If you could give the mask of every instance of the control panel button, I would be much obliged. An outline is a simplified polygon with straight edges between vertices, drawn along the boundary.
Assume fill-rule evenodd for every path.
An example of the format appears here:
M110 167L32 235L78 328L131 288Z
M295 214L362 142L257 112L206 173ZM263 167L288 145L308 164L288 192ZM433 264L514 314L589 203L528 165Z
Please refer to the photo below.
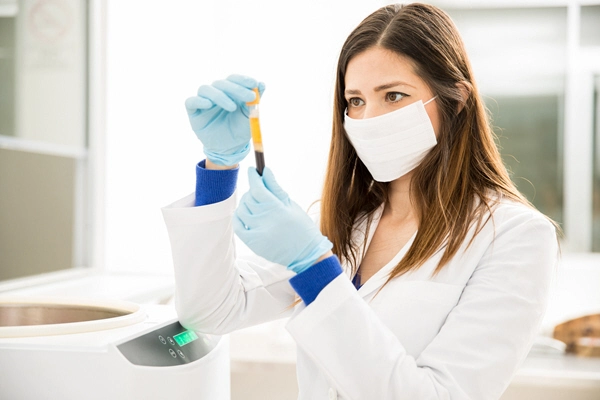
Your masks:
M177 355L173 349L169 349L169 351L171 355L173 358L177 358Z
M160 341L164 344L165 344L167 343L163 336L161 335L158 336L158 337Z
M170 337L167 337L167 339L171 345L175 345L176 344L174 340Z
M185 359L185 355L184 354L181 350L177 350L178 355L183 359Z

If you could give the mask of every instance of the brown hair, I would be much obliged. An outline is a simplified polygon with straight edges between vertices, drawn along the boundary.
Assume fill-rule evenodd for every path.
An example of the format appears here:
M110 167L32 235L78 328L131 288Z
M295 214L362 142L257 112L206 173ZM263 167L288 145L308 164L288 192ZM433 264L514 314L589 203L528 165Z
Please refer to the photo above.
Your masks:
M387 201L388 184L375 181L356 153L346 136L343 124L347 104L344 97L346 68L352 58L370 48L378 46L409 58L413 63L415 71L434 93L440 116L438 143L415 170L411 182L411 200L415 206L418 219L418 232L410 249L391 273L388 280L417 268L437 252L446 247L434 275L455 255L473 224L477 223L477 232L484 225L483 219L499 195L532 207L512 183L499 154L484 104L479 94L462 40L452 20L445 12L431 5L413 3L408 5L390 5L382 7L363 20L348 37L342 48L338 63L334 99L333 130L321 204L321 231L333 242L333 252L356 271L359 245L352 242L353 227L366 218L370 223L374 211ZM460 89L461 84L468 94L465 102Z

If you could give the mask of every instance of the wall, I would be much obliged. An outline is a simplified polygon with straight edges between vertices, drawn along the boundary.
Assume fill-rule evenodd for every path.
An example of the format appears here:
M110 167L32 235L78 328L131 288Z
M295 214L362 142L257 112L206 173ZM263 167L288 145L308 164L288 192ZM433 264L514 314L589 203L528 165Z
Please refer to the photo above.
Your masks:
M273 170L280 183L301 206L307 207L319 197L330 135L333 80L338 53L346 37L358 22L381 4L371 1L308 1L272 7L277 3L263 0L251 1L234 0L226 2L202 2L186 1L147 3L142 7L138 1L108 1L107 75L106 200L106 266L113 270L165 271L171 269L171 256L160 208L193 191L195 186L195 164L203 158L202 146L190 128L184 106L185 99L195 94L198 87L234 73L252 76L266 83L267 88L261 101L261 122L266 162ZM246 169L255 163L251 155L241 165L239 189L243 193L247 188Z

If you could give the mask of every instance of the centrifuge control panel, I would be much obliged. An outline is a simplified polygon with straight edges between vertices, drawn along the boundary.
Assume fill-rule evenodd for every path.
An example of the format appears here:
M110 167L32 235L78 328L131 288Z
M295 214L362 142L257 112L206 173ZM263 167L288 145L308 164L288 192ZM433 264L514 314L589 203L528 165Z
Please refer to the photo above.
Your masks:
M220 339L220 336L198 333L191 330L186 330L179 322L175 322L118 345L117 348L130 362L136 365L147 366L173 366L180 365L192 362L202 358L215 348Z

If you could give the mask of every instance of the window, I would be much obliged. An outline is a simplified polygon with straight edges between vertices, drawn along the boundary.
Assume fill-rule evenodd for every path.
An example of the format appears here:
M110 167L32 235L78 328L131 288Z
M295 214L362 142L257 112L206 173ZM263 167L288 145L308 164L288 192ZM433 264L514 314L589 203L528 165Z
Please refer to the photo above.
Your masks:
M561 96L533 96L511 97L505 96L488 99L487 106L493 116L493 124L502 156L513 181L521 192L543 213L559 223L563 220L562 212L563 208L562 129L563 124L562 117L563 102Z
M592 250L595 252L600 252L600 74L595 79L594 104L595 113L594 116L594 159L593 182L593 231Z
M53 2L29 0L0 2L0 194L0 280L5 280L72 268L85 264L86 208L87 132L87 2L72 0Z

